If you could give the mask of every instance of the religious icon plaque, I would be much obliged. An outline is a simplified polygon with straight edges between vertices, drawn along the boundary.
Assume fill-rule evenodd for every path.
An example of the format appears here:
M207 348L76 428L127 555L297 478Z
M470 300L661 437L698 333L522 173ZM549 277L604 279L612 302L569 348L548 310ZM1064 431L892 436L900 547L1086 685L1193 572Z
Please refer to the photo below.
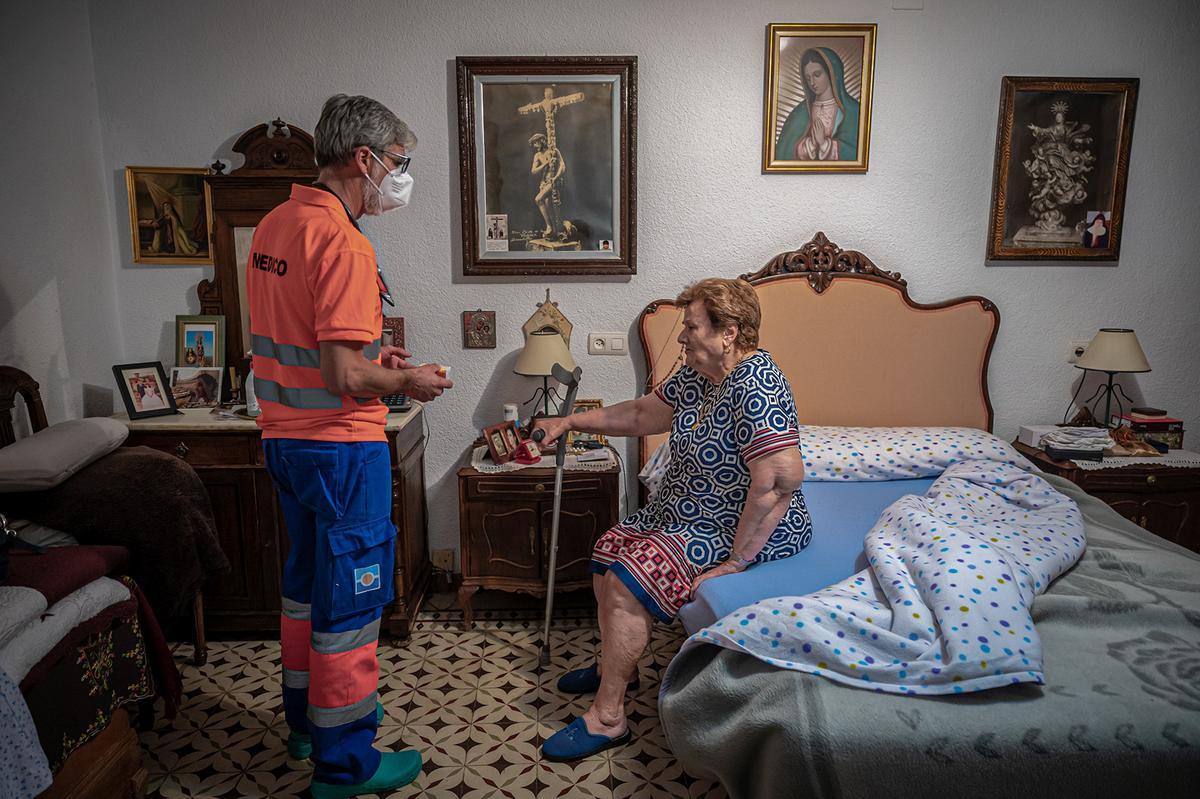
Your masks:
M462 194L463 269L465 275L636 274L636 57L521 57L459 57L457 61L460 167Z

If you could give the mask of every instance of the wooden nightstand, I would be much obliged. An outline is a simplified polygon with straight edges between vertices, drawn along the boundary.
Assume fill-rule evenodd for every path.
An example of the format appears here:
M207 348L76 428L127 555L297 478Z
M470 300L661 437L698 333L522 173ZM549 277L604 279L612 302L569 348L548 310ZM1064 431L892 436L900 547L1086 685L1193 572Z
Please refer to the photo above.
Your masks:
M1073 462L1053 460L1043 451L1015 441L1014 447L1045 472L1063 477L1079 485L1082 489L1107 503L1123 516L1153 533L1195 551L1200 552L1200 468L1173 467L1141 464L1095 470L1080 469Z
M462 581L458 594L466 628L473 624L472 597L482 587L545 596L553 513L554 469L531 468L488 475L468 466L459 470L460 542ZM555 574L555 592L591 587L591 577L588 566L595 540L618 521L620 467L615 465L606 471L564 471L558 553Z

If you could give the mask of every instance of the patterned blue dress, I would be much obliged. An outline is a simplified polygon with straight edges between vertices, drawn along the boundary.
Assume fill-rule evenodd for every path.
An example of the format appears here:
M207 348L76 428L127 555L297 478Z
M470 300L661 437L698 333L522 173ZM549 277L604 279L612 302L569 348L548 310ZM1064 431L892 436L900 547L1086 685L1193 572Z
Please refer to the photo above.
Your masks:
M785 376L765 350L758 350L735 366L720 385L715 385L687 365L656 389L656 395L674 409L669 440L671 462L653 500L604 534L594 548L590 569L599 575L611 570L655 618L670 622L687 599L692 582L700 573L729 557L750 485L749 462L784 448L799 448L798 422L792 392ZM755 560L765 562L794 555L810 544L813 528L800 488L783 517Z

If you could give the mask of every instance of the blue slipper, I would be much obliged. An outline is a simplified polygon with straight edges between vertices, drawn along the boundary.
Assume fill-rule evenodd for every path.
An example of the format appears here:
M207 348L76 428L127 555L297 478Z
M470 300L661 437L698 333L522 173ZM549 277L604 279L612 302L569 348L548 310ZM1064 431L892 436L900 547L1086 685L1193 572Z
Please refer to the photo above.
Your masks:
M564 693L573 694L581 694L592 693L598 690L601 682L601 678L598 672L598 664L594 663L587 667L570 671L563 675L557 683L558 690ZM640 685L640 679L636 671L634 677L628 684L627 690L636 690Z
M586 758L608 749L627 744L633 739L629 729L615 738L590 734L587 730L583 717L577 717L567 727L553 735L542 744L542 756L547 760L555 762L570 762Z
M291 731L287 740L287 752L289 757L296 760L306 760L310 758L312 753L312 743L310 734ZM376 711L376 718L377 726L382 723L385 716L384 708L381 702L377 702Z

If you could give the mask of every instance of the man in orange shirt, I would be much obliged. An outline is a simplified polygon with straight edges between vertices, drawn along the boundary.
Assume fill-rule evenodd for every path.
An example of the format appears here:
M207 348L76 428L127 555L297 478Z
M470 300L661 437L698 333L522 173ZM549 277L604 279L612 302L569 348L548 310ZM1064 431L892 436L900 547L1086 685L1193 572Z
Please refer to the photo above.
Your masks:
M429 402L453 385L435 365L412 367L403 348L382 346L382 302L392 302L372 248L356 222L363 214L378 215L407 204L413 180L407 171L416 136L389 109L368 97L336 95L326 102L314 134L319 181L311 186L294 185L289 199L268 214L255 230L247 272L253 366L267 468L275 484L287 526L290 548L282 580L281 644L285 717L290 729L288 754L315 761L311 792L315 799L385 792L409 783L420 773L422 762L417 751L381 752L372 747L383 706L377 700L377 638L382 609L393 597L395 527L391 521L391 477L385 426L388 410L378 397L399 392Z

